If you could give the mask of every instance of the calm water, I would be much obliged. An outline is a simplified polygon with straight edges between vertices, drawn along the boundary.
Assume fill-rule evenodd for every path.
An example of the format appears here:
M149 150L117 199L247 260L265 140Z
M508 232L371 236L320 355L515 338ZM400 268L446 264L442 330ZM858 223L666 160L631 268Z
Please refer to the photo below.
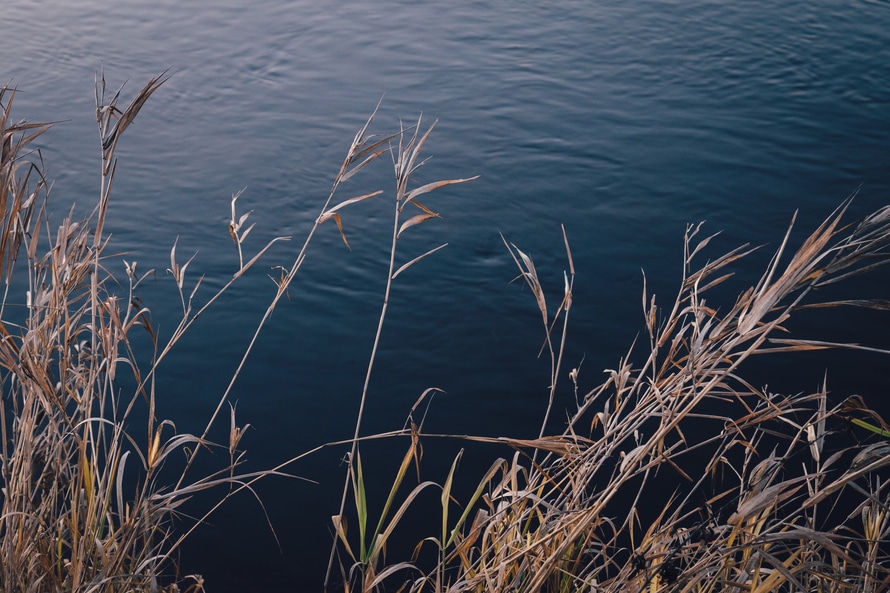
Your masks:
M864 215L890 199L890 3L883 1L621 2L610 0L534 4L508 1L399 2L244 0L220 4L174 1L6 0L0 7L4 28L0 82L17 85L16 117L60 122L41 144L54 186L52 212L61 217L75 200L85 210L97 193L98 165L92 78L102 66L111 88L128 79L130 94L165 68L174 73L123 138L111 226L115 247L160 273L142 294L163 334L175 326L178 301L165 270L170 246L179 237L178 254L198 253L191 268L206 274L207 288L221 285L238 264L226 229L230 194L246 186L241 208L254 210L253 249L276 234L296 238L273 249L263 266L219 305L163 367L164 411L184 430L199 430L214 406L273 290L265 275L273 265L286 265L314 219L351 138L382 96L375 131L397 130L400 120L439 119L421 181L480 174L480 180L433 194L428 204L445 218L422 226L400 245L402 262L446 240L450 246L398 278L371 388L367 432L400 428L410 406L427 386L447 390L431 407L428 429L456 433L535 435L549 380L547 364L535 358L543 334L533 299L519 283L498 232L533 256L556 306L565 265L559 224L565 223L578 272L567 365L582 363L582 384L592 386L629 346L640 327L641 267L655 291L667 301L678 282L684 225L706 219L710 230L725 230L714 249L778 240L796 209L802 229L812 228L844 198L861 187L853 213ZM257 468L350 434L385 283L390 217L386 201L361 203L343 216L352 251L346 249L333 226L324 226L294 287L269 326L235 390L240 420L254 426L244 442ZM261 490L281 544L279 549L256 502L235 500L185 551L183 570L205 574L211 591L291 591L318 586L329 547L328 517L336 511L343 450L330 450L295 466L294 471L321 483L273 482ZM855 375L842 363L828 370L836 395L863 394L879 405L890 387L881 358L868 359ZM797 391L814 388L826 370L824 359L810 356L765 379L772 386ZM385 165L350 184L341 197L392 186ZM429 454L426 478L441 479L452 450ZM847 317L826 327L804 325L811 338L858 325ZM886 332L862 330L854 339L880 344ZM752 278L765 255L740 272L740 282ZM863 296L888 296L879 283L870 283Z

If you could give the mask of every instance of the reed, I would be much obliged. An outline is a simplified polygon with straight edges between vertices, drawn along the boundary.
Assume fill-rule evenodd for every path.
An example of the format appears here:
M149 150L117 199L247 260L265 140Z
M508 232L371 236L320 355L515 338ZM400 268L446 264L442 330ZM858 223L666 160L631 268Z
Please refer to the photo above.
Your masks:
M347 246L348 207L373 198L391 211L393 222L386 285L351 438L322 446L348 447L343 491L332 521L333 540L326 584L352 591L506 592L691 591L884 591L890 589L890 495L887 488L890 427L857 397L831 403L826 384L814 392L784 395L757 388L746 377L746 361L754 356L780 356L811 349L868 347L794 338L786 322L801 309L850 305L886 308L886 301L846 300L819 303L815 289L873 272L889 261L890 206L854 224L844 224L847 201L792 252L790 228L760 279L730 303L708 302L753 248L744 246L700 263L713 237L700 237L702 225L687 228L681 289L665 308L643 288L644 338L589 388L579 368L564 372L575 272L567 231L563 230L567 261L563 289L553 310L530 255L503 239L540 312L551 375L540 431L527 439L428 434L419 411L437 390L422 392L403 428L384 434L363 434L362 419L390 297L405 272L446 245L403 257L399 239L440 215L427 205L432 192L473 178L450 179L418 185L413 180L432 129L422 121L384 136L368 133L376 110L355 136L316 219L292 261L283 266L263 316L200 434L180 433L160 412L157 369L197 319L284 237L278 237L252 252L246 240L253 226L233 195L228 230L234 245L232 276L218 291L207 293L173 245L168 269L182 312L170 336L159 336L137 294L146 274L110 251L105 225L117 163L115 148L141 108L167 80L165 73L150 80L125 107L118 106L122 89L108 95L103 76L95 81L101 181L95 209L81 221L71 214L53 228L46 212L49 185L35 140L51 126L11 120L14 89L0 88L0 274L4 282L0 313L0 481L0 590L6 592L203 591L200 575L177 575L175 555L192 531L235 494L270 476L286 476L289 464L318 450L303 452L277 467L243 474L242 433L228 398L258 338L298 275L320 226L332 220ZM420 466L423 443L435 439L463 440L511 451L493 462L462 501L455 491L461 452L439 481L410 482L411 466ZM401 522L428 492L437 492L439 521L406 558L387 558L387 546L400 537ZM342 200L339 186L383 156L391 157L395 186L388 204L376 190ZM367 473L361 457L363 442L406 438L407 448L393 479ZM178 514L184 502L209 489L218 492L217 501L191 522ZM575 402L561 431L549 432L558 390L574 392ZM135 332L146 332L153 347L146 364L134 344ZM216 470L194 461L209 450L223 451ZM213 427L228 420L228 443L209 442ZM387 493L381 509L370 509L368 491L381 488ZM863 438L853 442L845 436L851 425ZM122 372L136 389L122 391Z
M150 80L125 108L119 105L120 90L108 96L103 76L95 81L100 147L101 179L96 206L83 221L70 214L54 229L46 213L48 190L40 154L31 146L51 125L12 121L13 89L0 89L0 130L3 149L0 164L0 209L3 215L0 242L4 288L0 336L3 400L0 409L2 480L2 514L0 518L0 588L6 592L72 591L179 591L171 575L164 575L183 537L172 528L179 506L196 493L226 485L237 486L257 475L237 475L239 428L231 415L230 465L186 480L184 469L175 487L158 479L163 468L176 465L174 453L193 459L202 448L216 447L201 436L177 433L174 422L157 417L156 368L197 315L192 310L197 287L186 288L186 264L177 263L174 245L170 269L183 303L183 317L174 335L162 343L149 322L149 310L139 305L135 292L148 274L137 275L137 264L108 253L109 240L104 228L117 162L116 147L145 102L167 80L163 74ZM141 368L130 340L136 331L147 331L155 349L147 368ZM188 591L202 590L201 578L194 574L181 581ZM120 390L120 374L130 374L137 387L129 393ZM124 267L127 276L120 282L111 270ZM253 262L240 265L239 276Z
M567 373L578 402L563 431L527 439L429 435L414 423L402 434L411 438L402 469L419 462L419 442L433 438L461 439L512 447L514 455L496 460L467 500L457 501L451 493L458 459L439 485L424 482L400 498L394 494L405 478L399 472L382 515L386 540L420 488L441 489L441 530L417 543L413 557L369 566L374 560L353 555L344 530L338 527L345 553L367 578L348 580L348 590L588 592L607 591L887 591L890 587L890 493L886 485L890 454L888 425L856 396L830 406L826 384L817 392L785 395L759 389L744 379L745 361L753 356L777 356L812 349L869 347L793 338L785 328L790 317L803 308L854 305L886 309L886 300L814 301L814 290L874 270L889 262L890 207L885 207L853 225L842 224L847 201L789 255L791 227L759 281L726 306L707 302L710 291L730 279L734 265L755 250L746 245L696 266L713 236L700 239L701 225L686 229L683 284L673 301L663 310L644 288L642 302L648 344L636 365L632 349L598 386L583 393L579 369ZM541 313L553 371L544 428L558 378L575 271L567 239L567 269L561 302L551 317L533 260L513 244L505 242ZM361 501L370 478L361 475L353 490ZM438 559L433 566L418 561L430 546ZM850 444L849 426L861 427L863 440ZM559 318L563 325L557 346L550 339ZM388 519L386 510L400 503L399 513Z
M49 185L39 150L32 149L35 140L52 126L11 120L15 89L0 88L0 213L0 271L5 285L0 311L0 382L2 386L0 468L2 510L0 524L0 591L7 592L201 591L204 587L201 575L177 575L175 557L184 540L228 499L270 476L294 477L283 470L309 451L271 469L239 474L245 456L239 445L246 426L239 425L228 397L259 335L298 274L319 224L332 217L339 223L339 208L381 193L376 191L329 208L340 184L385 153L394 135L379 137L366 133L374 114L354 138L325 203L292 263L283 267L261 321L201 434L179 433L173 420L161 417L156 383L158 368L198 318L265 256L273 244L290 238L277 237L251 253L245 241L254 227L238 209L239 192L232 197L228 229L237 255L229 280L213 293L202 291L202 276L187 275L193 258L183 261L174 243L167 271L183 309L169 337L159 335L137 293L142 282L154 272L137 273L137 263L110 252L105 225L117 164L116 147L144 104L168 79L164 72L140 89L125 108L119 104L123 87L109 94L103 74L96 79L96 105L101 173L97 204L84 220L70 214L54 229L46 211ZM196 520L179 514L182 504L208 489L220 495ZM228 443L213 443L207 438L214 426L228 420ZM147 331L152 347L148 361L134 344L135 332ZM209 450L227 452L218 468L194 461Z

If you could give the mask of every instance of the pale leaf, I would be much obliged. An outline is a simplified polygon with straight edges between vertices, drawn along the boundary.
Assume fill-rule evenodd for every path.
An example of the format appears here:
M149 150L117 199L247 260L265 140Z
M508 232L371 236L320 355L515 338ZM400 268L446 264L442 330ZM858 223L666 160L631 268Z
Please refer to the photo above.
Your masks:
M398 275L411 266L416 263L439 250L447 246L449 244L445 243L415 258L403 265L393 274L392 279L394 280Z
M416 188L408 193L405 199L407 202L418 196L430 192L442 187L450 185L462 183L477 179L479 175L469 178L447 180L443 180L426 184L417 188Z
M402 232L408 228L412 227L432 218L439 218L439 215L435 214L422 213L414 216L407 220L401 225L397 234L397 238L401 237Z
M333 214L344 207L367 199L383 193L381 189L376 191L356 197L348 199L327 210L319 217L318 222L320 223L332 217Z

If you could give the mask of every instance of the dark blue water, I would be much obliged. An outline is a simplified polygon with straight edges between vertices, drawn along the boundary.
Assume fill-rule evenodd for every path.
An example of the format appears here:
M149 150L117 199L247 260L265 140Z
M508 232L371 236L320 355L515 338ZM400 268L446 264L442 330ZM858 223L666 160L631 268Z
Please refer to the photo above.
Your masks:
M18 86L15 114L21 119L61 121L40 144L55 186L50 210L61 217L75 201L85 212L97 196L99 169L92 80L101 67L111 88L129 79L129 94L166 68L173 72L124 137L110 221L114 246L159 276L142 291L163 336L177 323L178 298L166 269L174 240L180 257L197 253L190 269L206 275L204 295L227 280L238 264L227 230L229 197L245 186L240 208L255 210L248 251L277 235L291 235L202 321L161 368L162 413L175 419L180 430L200 430L222 393L274 289L266 275L274 265L289 265L327 194L349 142L382 96L374 131L395 131L400 121L439 120L420 181L481 175L477 181L431 194L428 205L444 216L413 231L399 246L401 262L445 241L450 245L397 279L370 392L366 432L399 428L418 394L431 385L448 391L434 400L426 426L439 432L536 435L549 384L549 364L535 358L543 336L534 300L521 284L508 284L516 273L498 232L535 258L553 308L560 300L565 259L559 223L565 223L578 273L566 365L582 365L582 386L594 386L627 350L641 326L642 268L653 290L667 302L678 284L685 224L707 219L710 231L724 230L713 251L747 242L776 244L796 210L800 230L812 228L849 194L860 191L851 211L862 216L890 199L890 3L877 1L631 2L333 2L268 0L212 3L8 0L0 8L3 30L0 82ZM287 301L282 303L235 387L239 418L253 426L244 442L255 467L269 466L324 442L350 437L382 299L392 217L386 199L358 204L343 214L351 250L347 250L331 222L322 227ZM281 546L271 536L259 506L247 497L234 501L184 550L183 570L204 573L211 591L298 590L319 584L329 548L328 518L337 509L341 448L302 460L292 470L321 484L278 481L260 488ZM888 394L884 360L876 357L853 373L844 362L828 370L838 397L858 392L878 403ZM828 358L802 358L768 380L778 389L811 390L823 379ZM886 333L859 317L805 326L806 330L862 328L855 340L879 344ZM385 164L346 186L341 197L393 187ZM449 452L430 456L427 478L442 479ZM740 269L739 289L768 261L766 253ZM884 296L882 285L871 283L860 296ZM403 444L382 451L396 458ZM572 398L566 383L559 402Z

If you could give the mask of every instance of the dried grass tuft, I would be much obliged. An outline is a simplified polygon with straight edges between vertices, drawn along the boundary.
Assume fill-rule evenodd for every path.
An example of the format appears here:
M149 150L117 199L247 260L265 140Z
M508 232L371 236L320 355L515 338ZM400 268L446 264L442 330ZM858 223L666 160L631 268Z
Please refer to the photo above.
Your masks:
M104 75L96 79L96 105L102 177L95 209L82 221L70 215L53 230L45 209L49 186L39 152L30 147L50 126L10 120L14 89L0 88L0 272L5 284L0 310L0 438L0 502L0 590L7 592L204 591L200 574L177 578L174 558L186 537L231 497L269 476L288 476L284 468L310 451L269 470L240 473L245 453L239 446L247 425L240 425L228 397L259 335L303 265L311 241L321 224L333 217L344 237L341 215L348 205L380 195L377 191L333 204L339 185L391 150L389 144L411 132L377 136L367 133L374 113L354 138L319 215L290 265L283 266L262 319L201 434L180 433L172 420L162 418L156 386L157 369L197 319L277 243L289 237L276 237L251 254L246 240L254 227L237 208L241 191L232 196L228 229L238 257L230 279L216 292L206 293L200 276L191 275L194 255L184 261L173 243L168 271L181 304L181 317L168 337L161 336L151 324L151 313L137 295L141 282L154 271L137 274L138 263L108 253L109 238L104 229L117 164L116 151L124 133L149 99L169 79L165 72L151 79L123 109L119 107L123 86L108 97ZM195 520L179 516L182 504L207 489L219 492L217 502ZM424 140L414 133L405 149L411 160L401 177L405 182L421 163L414 162ZM228 453L216 470L198 470L195 460L211 449ZM147 331L153 347L147 366L131 342L135 331ZM424 210L417 197L439 186L399 192L396 219L408 203ZM229 443L213 443L207 439L214 425L228 419ZM424 221L415 218L401 225L401 232ZM115 277L114 268L125 269L125 277ZM18 271L15 266L20 256L26 260ZM135 383L136 388L128 391L120 385Z
M201 434L184 434L160 414L155 380L158 367L201 314L286 236L275 238L251 254L246 239L254 227L236 207L241 193L233 195L228 229L238 257L229 282L209 295L172 246L169 271L183 311L170 337L159 336L136 293L149 272L137 274L137 262L110 255L104 226L116 168L115 148L143 105L168 80L165 73L150 80L123 110L117 107L121 90L106 98L104 76L95 84L102 174L96 209L82 221L69 216L51 230L45 207L49 185L34 141L51 126L11 120L14 89L0 88L0 270L5 285L0 310L0 481L0 589L11 592L204 591L200 574L177 578L174 555L190 533L231 496L277 474L312 450L266 472L240 473L242 427L228 398L258 337L305 262L310 243L321 225L332 219L347 247L348 207L383 195L379 190L339 199L339 185L389 153L395 178L391 250L381 310L351 440L331 445L349 445L343 494L333 522L334 539L327 581L332 582L335 566L346 590L587 592L608 591L885 591L890 589L890 495L887 488L890 426L857 397L830 404L826 385L812 393L784 395L757 388L745 379L744 362L751 357L825 348L880 349L788 336L785 323L800 309L851 306L887 309L887 300L813 301L814 289L873 272L890 261L890 206L853 225L843 224L847 201L792 252L790 228L761 278L721 309L704 298L732 276L732 267L754 250L744 246L698 265L712 237L699 238L701 225L687 228L682 288L665 309L643 290L646 352L628 352L595 388L584 391L579 367L568 373L577 403L561 430L553 431L549 421L561 379L576 268L564 229L567 269L559 305L551 311L531 255L503 240L540 311L551 368L547 404L538 436L525 439L443 435L511 449L512 455L494 461L465 501L454 495L460 453L440 483L409 484L410 469L419 467L426 435L413 414L439 390L431 387L418 399L403 430L363 436L362 419L391 290L402 274L446 245L403 258L399 240L440 215L426 202L431 192L472 179L448 179L414 186L414 177L425 161L421 156L435 124L417 123L387 136L368 133L376 111L353 139L326 200L291 264L283 266L262 319ZM361 442L398 436L410 442L379 512L368 507L368 490L376 480L362 465ZM391 560L385 554L411 507L431 489L440 492L441 527L417 543L413 557ZM218 489L218 502L184 530L176 520L182 504L199 492ZM229 453L219 469L202 475L193 462L209 448ZM147 330L154 348L148 366L140 365L130 336ZM207 437L221 417L228 420L229 443L212 444ZM843 437L849 425L865 437L852 445ZM121 392L121 372L138 386ZM111 270L122 264L126 278L119 282Z
M511 446L515 453L492 464L469 499L458 502L451 496L454 466L441 483L442 530L417 543L415 557L386 564L353 557L354 563L377 577L369 581L344 571L351 590L381 591L384 579L393 590L446 592L517 591L537 592L662 591L887 591L890 587L890 494L887 487L890 449L888 425L857 397L830 406L827 388L788 396L760 390L744 379L744 362L753 355L777 355L816 348L864 348L856 345L789 338L784 324L800 309L852 304L882 309L886 301L807 302L813 289L874 270L889 262L890 222L885 207L856 225L842 225L847 201L789 255L790 229L759 281L723 310L707 302L708 291L732 277L731 267L754 250L744 246L697 266L695 261L712 237L697 239L702 225L687 228L683 282L675 300L662 310L643 290L643 305L648 347L641 364L633 365L630 351L597 387L579 395L580 370L569 373L578 403L562 432L546 432L565 344L551 344L553 325L532 258L511 243L505 243L540 310L552 361L553 383L539 438L445 437ZM567 241L568 269L563 298L553 317L568 314L575 271ZM411 424L411 444L404 464L420 461L418 443L433 437ZM851 424L864 430L865 440L851 445L845 433ZM439 560L431 567L421 561L421 550L433 547Z

